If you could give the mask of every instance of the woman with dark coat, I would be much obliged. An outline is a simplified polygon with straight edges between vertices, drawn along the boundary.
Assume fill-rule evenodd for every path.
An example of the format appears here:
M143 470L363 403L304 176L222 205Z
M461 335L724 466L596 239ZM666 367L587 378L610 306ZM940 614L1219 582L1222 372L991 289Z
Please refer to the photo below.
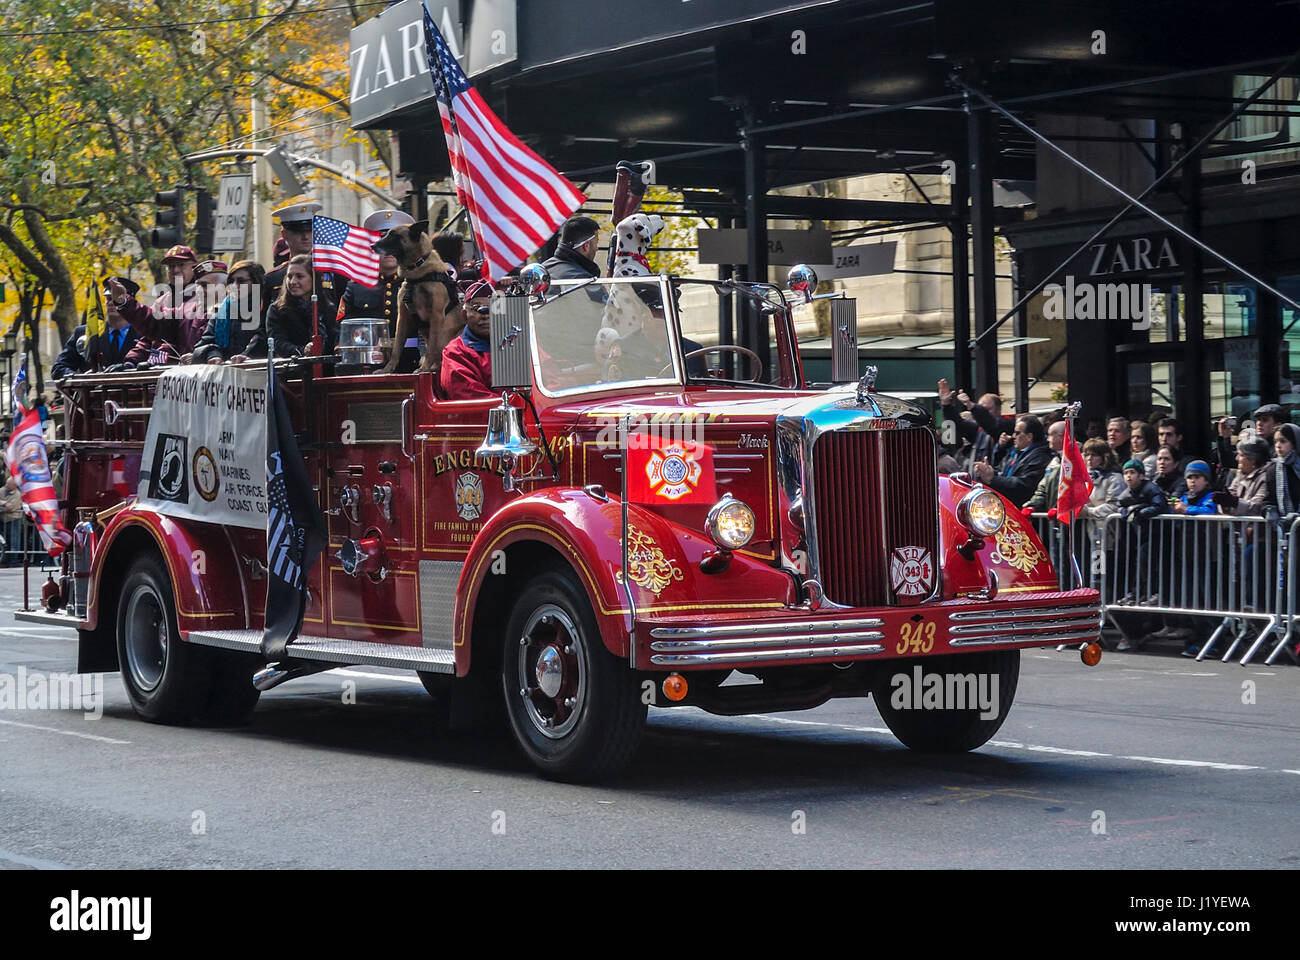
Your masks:
M1271 465L1274 475L1274 488L1279 511L1283 516L1300 512L1300 456L1296 453L1300 446L1300 428L1290 422L1279 425L1274 435L1274 448L1276 456Z
M245 260L234 264L229 273L224 300L214 311L193 351L191 363L218 363L233 359L248 359L250 349L256 350L254 341L261 326L263 312L258 304L265 276L265 269L254 260ZM261 344L263 354L265 345Z
M274 340L276 357L292 357L302 354L312 339L312 270L310 254L298 254L291 258L286 267L283 285L276 300L267 311L266 338ZM317 313L323 338L323 353L332 352L335 344L334 305L327 301L320 301ZM252 355L254 350L265 351L267 345L263 342L256 345L251 344L247 352Z

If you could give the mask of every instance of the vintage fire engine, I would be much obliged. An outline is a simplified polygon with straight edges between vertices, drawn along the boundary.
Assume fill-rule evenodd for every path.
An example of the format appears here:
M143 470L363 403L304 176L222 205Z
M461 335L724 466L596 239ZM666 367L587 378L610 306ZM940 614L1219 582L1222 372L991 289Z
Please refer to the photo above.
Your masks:
M309 575L310 605L289 659L268 669L261 648L267 565L266 531L181 519L142 505L134 494L158 372L85 375L68 381L67 523L78 531L65 565L63 622L78 627L80 671L119 671L136 712L150 721L229 723L248 718L262 690L302 673L356 663L415 670L439 704L502 707L523 753L547 776L581 781L608 776L632 759L649 707L691 706L726 715L817 707L832 697L875 697L883 718L903 743L920 750L963 751L982 745L1000 726L1016 692L1021 648L1071 644L1092 664L1099 658L1099 595L1091 589L1062 590L1040 538L1002 497L964 475L937 475L935 438L923 409L874 392L872 370L860 382L814 391L804 382L793 323L796 297L774 286L665 276L552 285L541 267L529 267L519 293L493 302L491 349L496 400L439 400L431 374L381 375L303 361L281 370L306 468L328 521L329 546ZM920 668L945 680L988 674L999 680L995 718L970 703L918 710L892 702L890 678ZM746 346L701 347L682 337L683 322L730 311ZM197 454L182 475L206 497L219 481ZM806 302L816 281L805 267L791 275Z

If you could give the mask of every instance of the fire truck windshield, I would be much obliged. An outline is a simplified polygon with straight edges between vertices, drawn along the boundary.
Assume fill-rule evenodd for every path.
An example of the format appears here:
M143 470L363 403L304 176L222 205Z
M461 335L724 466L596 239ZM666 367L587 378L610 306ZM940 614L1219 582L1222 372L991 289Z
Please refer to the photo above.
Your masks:
M669 310L665 309L665 286L658 278L637 281L599 280L576 284L556 283L559 294L532 308L534 360L538 383L545 393L553 395L626 384L670 384L682 382L682 348L676 342L678 335Z

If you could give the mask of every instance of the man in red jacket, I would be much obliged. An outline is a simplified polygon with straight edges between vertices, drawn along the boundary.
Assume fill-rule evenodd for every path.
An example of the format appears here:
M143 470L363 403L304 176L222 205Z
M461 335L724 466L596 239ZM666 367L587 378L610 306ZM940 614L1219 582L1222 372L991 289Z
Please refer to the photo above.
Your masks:
M452 339L444 348L440 373L440 384L444 397L449 400L490 399L498 395L491 385L490 322L490 306L493 289L490 282L483 280L474 280L467 283L463 290L467 322L460 335Z

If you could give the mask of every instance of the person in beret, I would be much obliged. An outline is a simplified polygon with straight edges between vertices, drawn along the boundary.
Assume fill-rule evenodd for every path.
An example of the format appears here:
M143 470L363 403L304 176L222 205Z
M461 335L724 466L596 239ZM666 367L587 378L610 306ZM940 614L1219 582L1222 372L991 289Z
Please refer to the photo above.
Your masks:
M493 290L492 283L477 278L462 285L466 322L459 335L448 342L443 351L440 373L440 384L444 397L449 400L492 399L498 396L491 383L490 318L490 307Z

